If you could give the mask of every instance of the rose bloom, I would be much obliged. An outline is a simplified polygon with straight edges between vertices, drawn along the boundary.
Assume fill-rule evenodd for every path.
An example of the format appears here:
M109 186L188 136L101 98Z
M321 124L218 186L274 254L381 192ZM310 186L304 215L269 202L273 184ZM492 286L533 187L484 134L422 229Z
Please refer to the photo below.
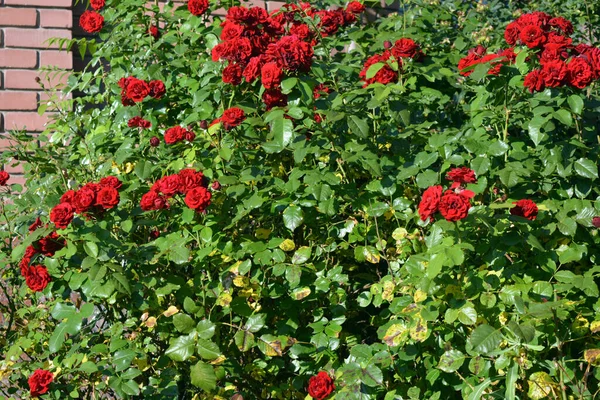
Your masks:
M529 48L535 48L540 46L546 42L546 38L545 34L542 29L535 25L529 25L524 27L521 31L519 35L520 40Z
M384 84L395 83L398 79L398 73L391 68L387 63L391 55L390 51L384 51L384 53L374 55L367 59L359 75L359 76L365 83L362 87L366 87L371 84L377 82ZM385 63L372 78L367 78L367 72L371 66L378 63ZM399 65L401 62L399 59L398 61Z
M232 128L237 126L241 124L245 119L245 114L243 110L237 107L233 107L224 111L223 115L221 117L221 122L227 125Z
M208 1L206 0L189 0L188 3L188 9L190 13L196 16L199 16L205 13L209 6Z
M523 217L533 221L536 219L538 212L538 208L536 204L531 200L527 199L523 199L513 203L516 206L510 209L511 216L512 215Z
M163 97L163 96L166 92L165 84L160 80L153 80L148 83L149 89L149 95L155 99L159 99Z
M50 384L53 380L53 374L49 371L41 369L37 369L29 378L28 381L31 397L37 397L48 392Z
M185 197L185 202L188 207L197 211L201 212L205 210L210 204L211 197L211 193L206 188L202 186L198 186L188 191Z
M52 232L52 233L40 239L34 243L35 248L39 249L39 252L45 256L51 257L59 250L63 248L66 244L66 242L63 238L61 241L59 236L56 232Z
M6 185L8 180L9 180L10 176L6 171L0 171L0 186L4 186Z
M171 145L179 142L183 140L184 139L186 130L180 126L176 126L171 128L170 128L165 131L164 137L166 144Z
M564 34L569 35L573 33L573 26L571 22L566 19L562 17L556 17L549 20L549 25L558 29Z
M466 218L468 215L468 211L471 206L469 196L454 192L453 190L447 190L442 196L439 203L439 210L442 216L448 221L457 221Z
M69 190L66 192L61 196L60 203L72 203L76 192L73 190Z
M194 132L188 131L186 131L185 136L184 135L186 141L190 142L194 141L196 136Z
M146 129L151 127L151 122L144 119L138 116L131 118L128 122L128 126L131 127L137 127L141 128Z
M544 81L545 87L556 87L561 86L567 74L567 68L565 63L561 60L555 60L547 62L542 66L542 70Z
M182 193L186 193L190 190L197 187L202 186L207 186L206 180L202 172L189 168L185 169L182 169L178 174L181 180Z
M539 69L529 72L525 78L523 83L524 87L528 88L531 93L535 91L539 92L545 89L545 82L544 75L543 71Z
M234 22L228 21L222 22L222 31L220 37L222 41L230 40L241 37L244 31L244 27Z
M128 98L135 102L139 102L143 101L145 97L147 97L150 93L150 87L146 81L135 78L131 78L128 83L126 89L126 94Z
M32 291L39 292L43 291L51 281L51 278L45 266L39 265L29 266L25 276L27 285Z
M101 188L97 194L96 205L98 205L105 209L109 209L115 207L120 202L120 197L118 192L115 188L108 186L104 186L106 187Z
M481 57L475 53L471 53L461 59L458 64L459 74L463 76L467 77L473 72L473 68L469 69L469 68L480 63Z
M359 14L365 11L365 6L361 3L357 1L352 1L346 6L346 10L355 14Z
M148 32L155 40L159 39L161 35L160 31L158 27L154 25L153 25L149 28Z
M240 84L242 80L242 69L239 64L230 63L227 67L225 67L222 73L222 80L224 83L228 83L236 86Z
M437 186L432 186L425 190L422 196L422 198L419 204L418 209L421 221L425 221L433 215L438 209L441 196L443 190L442 186L436 185Z
M255 57L252 57L249 62L246 66L243 72L243 75L246 80L246 82L251 83L257 79L260 74L261 67L263 63L263 58L259 56Z
M83 213L89 210L96 202L96 192L88 188L83 187L75 193L75 195L72 204L74 206L77 213Z
M28 272L29 266L33 258L39 252L33 247L35 246L31 245L26 248L24 255L19 264L21 275L26 278Z
M50 221L54 223L58 229L65 229L72 222L74 215L74 210L73 206L69 203L60 203L51 210L50 215Z
M103 16L98 13L94 11L88 11L90 10L84 12L81 16L79 21L80 25L86 32L91 33L96 33L102 30L104 24L104 20Z
M267 89L274 89L280 85L283 72L282 72L281 68L279 68L275 62L269 62L264 65L261 69L261 81L263 86Z
M455 168L449 171L446 176L446 179L450 180L458 184L472 183L476 183L477 179L473 170L467 167L463 167L459 168Z
M162 196L156 191L150 191L143 195L140 202L140 206L144 211L155 210L166 208L167 204L166 199Z
M314 53L312 46L293 34L292 36L283 36L275 43L269 44L266 53L268 61L274 61L283 69L289 71L306 71L310 70Z
M391 50L393 56L398 59L404 57L412 58L417 54L418 50L418 46L412 39L406 38L402 38L397 40Z
M43 225L41 220L38 216L35 221L30 225L28 229L30 233L36 230Z
M296 23L290 29L290 34L295 35L304 40L309 38L310 37L312 33L308 25L304 24Z
M514 21L507 25L507 26L504 33L504 37L507 43L512 46L515 45L519 37L521 29L520 25L515 21Z
M176 174L172 174L174 175L169 175L162 178L156 183L161 193L168 197L172 197L174 195L179 193L183 193L184 191L183 183L180 176Z
M105 5L105 0L90 0L90 5L94 10L98 11L102 9Z
M574 57L567 65L567 78L568 84L572 86L577 88L582 89L589 85L593 78L593 71L589 63L584 60L585 59L578 57Z
M322 400L329 396L335 389L334 383L330 376L326 372L322 371L317 374L317 375L310 378L308 385L308 393L313 399L318 400Z
M265 90L262 96L262 100L266 106L266 109L269 110L275 107L285 107L287 104L287 95L283 94L280 89L273 89L271 90Z

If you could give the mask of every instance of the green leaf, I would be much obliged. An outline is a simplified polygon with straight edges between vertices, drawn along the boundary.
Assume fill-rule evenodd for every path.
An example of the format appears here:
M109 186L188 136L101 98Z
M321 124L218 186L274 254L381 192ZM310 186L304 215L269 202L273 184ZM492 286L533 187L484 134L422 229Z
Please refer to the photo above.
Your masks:
M136 165L134 171L140 180L145 180L152 175L153 165L151 162L147 161L143 160L145 161L139 161Z
M84 250L90 257L97 258L99 253L98 246L93 242L85 242L83 246Z
M528 384L529 388L528 393L528 397L531 399L537 400L545 398L558 391L558 386L546 372L534 372L528 379Z
M115 367L116 372L126 370L130 366L133 359L134 359L137 353L132 350L126 349L124 350L120 350L115 353L112 359L112 361L116 368Z
M361 379L363 383L367 386L374 387L381 385L383 382L383 374L380 368L373 364L368 364L366 367L361 369L362 375Z
M574 166L575 172L579 175L583 177L588 178L593 180L598 178L598 166L592 161L586 158L581 158L574 162Z
M208 320L203 320L198 323L196 327L196 331L201 339L210 339L213 335L214 337L215 329L215 324Z
M290 143L293 137L293 122L290 120L282 116L275 119L271 124L271 131L273 135L273 141L265 143L262 145L266 152L271 153L279 153L285 149Z
M486 378L481 384L477 385L468 397L467 400L479 400L483 398L483 396L485 389L493 382L488 378Z
M311 255L311 248L307 246L302 246L304 247L299 248L294 254L292 258L292 263L296 265L303 264L307 261L308 261Z
M57 303L51 312L52 317L57 320L60 321L66 318L70 317L76 313L76 308L72 305L67 304L63 303Z
M185 245L185 243L179 243L179 244L170 248L169 253L170 260L177 264L184 264L188 262L190 256L189 249Z
M68 321L63 321L56 327L54 331L49 340L49 349L50 353L55 353L60 350L63 344L66 339L66 335L69 328Z
M513 360L511 366L508 370L506 376L506 381L505 400L515 400L516 388L516 383L518 379L519 364Z
M253 333L245 330L239 330L234 336L234 338L236 345L240 351L245 352L249 350L253 347L255 342Z
M200 356L204 359L213 360L219 357L221 353L219 348L217 344L209 340L203 339L198 339L197 347L197 351Z
M447 350L442 356L438 364L438 368L445 372L451 373L457 371L461 367L465 360L465 355L461 352L457 350Z
M283 211L283 216L284 224L289 230L294 231L297 227L301 226L304 220L304 213L301 207L295 206L289 206Z
M573 121L572 116L570 111L563 109L561 109L556 111L553 115L555 119L556 119L568 127L570 127L573 125Z
M182 333L187 334L191 332L194 328L195 324L194 320L186 314L182 313L177 313L173 318L173 323L176 330Z
M348 119L348 126L351 132L352 133L362 138L367 138L369 135L369 126L366 120L360 118L354 115L350 115Z
M458 315L458 320L462 323L466 325L473 325L476 323L477 319L477 313L476 311L473 307L467 306L460 308Z
M483 324L478 326L471 334L468 340L474 350L478 352L486 355L494 352L498 350L498 346L503 339L503 335L497 330L487 324Z
M578 95L575 95L575 94L568 97L567 101L569 105L569 106L574 114L580 115L582 112L584 104L583 99Z
M170 358L175 361L184 361L193 355L196 337L196 332L194 332L189 335L179 337L172 341L169 348L166 350L165 354Z
M381 62L377 62L379 63L372 64L368 69L366 72L366 79L372 79L386 64Z
M207 392L213 391L216 387L216 375L214 371L213 367L201 361L200 361L190 368L190 373L191 381L192 385L198 387Z
M255 333L257 332L264 326L265 322L266 315L264 314L255 314L250 317L247 321L243 328L245 330Z
M282 79L281 85L281 89L284 94L289 94L292 90L296 85L298 81L298 79L294 77L290 77L283 80Z

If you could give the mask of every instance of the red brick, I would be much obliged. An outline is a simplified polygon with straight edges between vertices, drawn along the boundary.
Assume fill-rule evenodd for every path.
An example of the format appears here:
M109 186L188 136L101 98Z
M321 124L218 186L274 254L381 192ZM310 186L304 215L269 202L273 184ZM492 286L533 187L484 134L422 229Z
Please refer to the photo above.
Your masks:
M13 178L15 174L23 174L23 166L22 162L17 164L5 164L4 166L4 170L10 174L12 178ZM11 179L11 183L16 183Z
M10 178L8 182L9 185L16 184L24 185L26 180L25 181L25 177L22 175L17 175L11 174ZM11 203L10 199L6 199L7 203L11 204ZM7 171L8 173L8 168Z
M61 7L67 8L71 6L72 0L4 0L4 4L7 5L32 6L39 6L52 8Z
M42 9L38 12L40 12L40 27L63 28L72 28L72 13L70 10L48 9Z
M287 3L284 2L276 1L267 1L266 3L268 12L269 11L272 11L280 8Z
M58 48L58 43L54 43L49 47L48 40L52 38L66 38L71 39L72 35L70 30L48 29L29 29L7 28L4 30L5 34L4 42L6 47L35 48Z
M0 26L28 26L33 27L37 25L37 12L35 9L25 8L3 8L0 12Z
M0 68L35 68L37 65L37 52L34 50L8 49L0 49Z
M73 60L72 53L64 51L40 51L40 66L51 66L66 69L72 69L73 65Z
M45 124L50 120L51 114L47 113L41 116L36 112L6 112L4 115L4 126L5 130L24 129L28 131L42 132L45 128Z
M13 91L0 91L0 110L37 110L37 93L33 92Z
M49 72L33 70L5 70L4 87L8 89L39 89L41 88L40 84L36 82L36 77L40 78L42 84L48 89L52 88L62 83L66 83L68 77L67 74L56 72Z

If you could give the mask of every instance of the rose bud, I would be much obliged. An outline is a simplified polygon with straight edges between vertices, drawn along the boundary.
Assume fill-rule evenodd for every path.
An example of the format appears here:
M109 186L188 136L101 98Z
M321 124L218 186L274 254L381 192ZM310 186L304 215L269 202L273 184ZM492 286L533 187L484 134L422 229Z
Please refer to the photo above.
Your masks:
M201 129L202 129L206 130L208 127L208 122L206 120L202 120L201 122L200 120L200 125Z
M160 142L159 138L158 138L155 136L150 139L150 144L152 147L156 147L159 146Z
M593 218L592 221L593 226L597 228L600 228L600 216L597 216Z
M211 186L213 190L220 190L221 186L221 185L218 181L214 181Z
M384 41L383 45L385 49L389 49L393 46L392 45L391 41L386 41L388 40Z
M196 136L194 132L188 131L185 134L185 141L186 139L189 143L190 142L194 141L195 137Z

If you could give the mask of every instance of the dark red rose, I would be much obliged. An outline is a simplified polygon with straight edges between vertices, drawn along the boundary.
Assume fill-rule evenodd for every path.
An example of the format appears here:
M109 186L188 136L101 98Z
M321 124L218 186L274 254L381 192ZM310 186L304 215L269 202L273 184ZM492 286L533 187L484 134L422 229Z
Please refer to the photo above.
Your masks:
M446 176L446 179L453 181L455 183L461 184L472 183L476 183L477 179L473 170L467 167L461 167L459 168L455 168L449 171Z
M140 102L144 100L144 98L148 96L150 92L150 87L146 81L135 78L130 78L130 79L127 85L126 91L127 97L131 100L135 102Z
M577 88L582 89L589 85L593 78L594 72L590 64L580 57L574 57L567 65L567 80L568 84L572 86Z
M262 100L266 106L268 111L274 107L285 107L287 104L287 95L283 94L280 89L273 89L271 90L265 90L262 96Z
M206 180L202 172L189 168L181 170L178 174L181 180L182 193L186 193L190 190L197 187L202 186L207 186Z
M196 136L194 132L188 131L186 131L185 136L184 135L186 141L190 142L194 141Z
M98 205L105 209L109 209L115 207L120 202L120 197L118 191L114 187L106 186L98 190L97 196L96 205Z
M205 13L209 6L208 1L209 0L189 0L188 3L188 9L190 13L196 16L199 16Z
M204 211L210 204L211 197L211 193L203 186L199 186L188 191L185 197L185 202L188 207L197 211Z
M61 249L66 245L66 241L64 239L60 239L59 235L55 232L52 233L42 238L35 242L34 246L38 252L45 256L50 257L54 255L57 251Z
M274 61L283 69L289 71L309 71L312 64L312 59L314 54L312 46L295 35L283 36L275 43L269 44L266 53L267 61Z
M75 208L76 212L81 214L89 210L96 202L96 191L84 187L76 191L72 204Z
M60 203L72 203L76 192L73 190L69 190L63 194L60 200Z
M350 12L355 14L359 14L365 11L365 6L361 3L357 1L350 1L346 7L346 10Z
M4 186L6 185L8 180L9 180L10 176L6 171L0 171L0 186Z
M524 80L524 87L528 88L531 93L535 91L539 92L545 89L545 77L543 71L539 69L537 69L528 73Z
M45 266L39 265L35 265L28 267L25 277L27 286L33 291L40 292L44 290L50 282L51 278Z
M505 58L499 55L495 54L488 54L481 58L479 61L480 64L484 64L489 63L493 67L488 70L488 75L497 75L500 73L503 62Z
M384 49L388 50L392 48L393 45L391 41L387 40L383 42L383 45Z
M211 186L212 189L216 191L219 190L220 190L221 186L222 185L218 182L220 181L214 181Z
M164 83L160 80L153 80L148 83L149 89L149 95L154 98L156 99L160 99L166 93L166 89Z
M519 38L521 27L516 21L514 21L507 25L507 26L504 33L504 37L507 43L512 46L516 44L516 43Z
M527 47L532 48L540 47L542 45L546 42L546 36L543 30L539 26L533 25L527 25L521 29L519 36L520 39Z
M468 216L468 212L471 206L469 196L458 193L452 190L447 190L442 196L439 203L439 210L442 216L448 221L457 221L465 218Z
M469 55L473 54L480 58L486 55L487 51L486 47L485 47L481 45L476 46L476 47L469 49L467 54Z
M102 30L104 24L104 20L103 16L98 13L94 11L88 11L90 10L84 12L81 16L79 21L80 25L86 32L91 33L96 33Z
M481 57L474 53L470 53L465 57L460 60L458 64L459 74L466 77L472 74L473 70L472 66L479 64L481 60Z
M172 174L174 175L169 175L162 178L158 181L158 185L159 191L167 197L171 197L176 194L184 192L183 181L182 183L181 177L177 174Z
M564 34L569 35L573 33L573 26L571 22L566 19L562 17L556 17L549 20L549 25L558 29Z
M156 40L160 39L161 33L158 27L154 25L153 25L149 27L148 33Z
M240 38L244 32L244 27L234 22L226 21L221 24L222 30L220 37L222 41L233 40L231 39Z
M321 84L316 85L314 89L313 90L313 96L315 100L325 95L327 95L332 92L332 89L324 84L320 83Z
M242 23L246 21L248 19L249 11L246 7L238 6L232 6L234 7L230 7L227 11L226 19L229 21L237 22L238 23Z
M600 79L600 48L592 47L584 52L582 55L582 58L589 63L593 71L593 79Z
M227 125L231 128L235 127L241 124L245 119L245 114L243 110L237 107L233 107L224 111L223 115L221 117L221 122Z
M564 48L571 47L572 43L572 39L555 33L554 32L550 32L547 37L547 42L546 47L549 45L553 45L553 47Z
M50 384L53 380L53 374L49 371L41 369L38 369L29 377L28 381L31 397L37 397L48 392Z
M43 225L41 220L38 216L35 221L30 225L29 230L30 233L34 231Z
M128 126L131 127L137 127L141 128L146 129L151 127L151 122L144 119L138 116L131 118L128 122Z
M592 225L597 228L600 228L600 216L595 216L597 217L593 217L592 221Z
M391 68L387 63L391 55L390 51L384 51L384 53L374 55L367 59L359 75L359 76L365 83L362 87L366 87L371 84L377 82L384 84L387 84L397 82L398 78L398 73ZM367 78L367 72L371 66L378 63L383 63L383 65L372 78ZM397 60L400 65L402 60Z
M546 30L549 28L548 24L551 18L551 16L543 12L536 11L531 13L521 15L516 22L522 27L529 26L527 25L532 25L540 27L540 29Z
M277 88L280 84L283 73L282 71L275 62L269 62L264 65L261 69L261 81L263 86L267 89L272 89Z
M416 56L419 50L418 46L412 39L406 38L402 38L397 40L391 50L393 56L397 59L404 57L412 58Z
M150 145L153 147L158 147L160 144L160 139L157 137L155 136L150 139Z
M318 400L322 400L326 398L335 390L335 386L333 381L329 375L326 372L322 371L317 374L317 375L310 378L308 385L308 393L313 399Z
M121 102L123 106L131 106L135 104L135 102L127 97L126 91L122 91L121 96Z
M533 221L536 219L538 212L538 208L536 204L531 200L527 199L523 199L513 203L516 206L510 209L511 216L512 215L523 217Z
M246 80L246 82L251 83L260 75L260 71L263 64L263 58L259 56L255 57L252 57L249 62L246 66L243 72L243 75Z
M98 11L102 9L105 5L105 0L90 0L90 5L94 10Z
M58 229L65 229L72 222L74 215L74 210L73 206L69 203L60 203L51 210L50 215L50 221L54 223Z
M170 128L165 131L164 137L166 144L171 145L179 142L183 140L185 137L186 130L180 126L176 126L171 128Z
M201 122L200 120L200 128L204 130L208 129L208 122L206 120L202 120Z
M295 23L290 29L290 34L295 35L304 40L305 40L311 37L312 33L308 25L307 24Z
M422 198L419 204L418 209L421 221L425 221L436 213L438 209L441 196L443 190L442 186L436 185L437 186L432 186L425 190L422 196Z
M158 193L158 191L152 190L142 196L140 203L141 208L145 211L162 209L167 207L167 203L165 198Z
M552 60L554 61L549 61L543 64L542 68L542 72L544 80L545 87L556 87L561 86L567 74L567 68L565 63L561 60Z
M341 25L344 24L344 20L343 16L339 11L335 10L322 10L315 13L319 18L318 28L319 28L322 37L326 37L335 34L338 30Z
M227 67L225 67L222 73L222 80L224 83L228 83L236 86L240 84L242 80L242 67L238 64L234 64L230 63Z
M31 245L26 248L24 255L19 264L21 275L24 277L26 277L31 262L33 258L38 252L33 245Z

